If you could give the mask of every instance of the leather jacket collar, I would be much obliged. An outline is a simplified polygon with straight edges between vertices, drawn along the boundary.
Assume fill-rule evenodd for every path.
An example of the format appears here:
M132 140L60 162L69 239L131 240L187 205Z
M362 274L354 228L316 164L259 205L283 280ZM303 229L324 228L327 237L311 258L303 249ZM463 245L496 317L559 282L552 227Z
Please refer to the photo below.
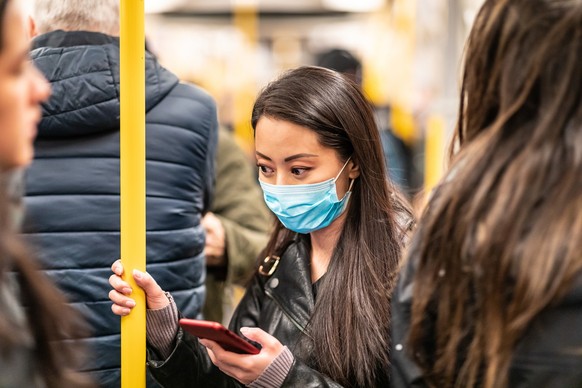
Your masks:
M303 332L308 323L313 313L315 304L312 287L311 277L309 244L308 237L298 235L294 242L286 249L280 260L278 267L265 283L265 293L276 302L288 318ZM278 287L279 284L285 284L287 287Z

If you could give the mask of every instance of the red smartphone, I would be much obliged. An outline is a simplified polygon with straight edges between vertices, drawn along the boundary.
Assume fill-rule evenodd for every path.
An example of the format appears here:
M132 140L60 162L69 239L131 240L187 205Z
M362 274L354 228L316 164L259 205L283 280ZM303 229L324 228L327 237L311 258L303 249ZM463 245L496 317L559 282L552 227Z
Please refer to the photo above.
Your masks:
M191 334L202 339L208 339L216 342L222 346L225 350L241 354L258 354L261 350L249 342L236 334L217 322L182 318L179 321L180 326Z

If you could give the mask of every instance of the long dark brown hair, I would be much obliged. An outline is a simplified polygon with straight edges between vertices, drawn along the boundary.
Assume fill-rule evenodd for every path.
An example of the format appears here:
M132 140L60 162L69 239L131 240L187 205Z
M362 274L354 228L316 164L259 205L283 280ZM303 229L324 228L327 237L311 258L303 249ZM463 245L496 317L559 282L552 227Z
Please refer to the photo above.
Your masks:
M344 225L325 277L319 289L314 313L310 321L308 332L313 341L317 369L344 386L374 386L380 373L386 374L389 367L387 350L389 345L390 296L400 259L403 231L397 219L397 213L406 219L411 218L407 205L399 200L391 184L387 181L379 135L371 108L356 85L336 72L318 67L301 67L287 73L266 87L255 102L252 117L253 129L262 116L290 122L313 130L323 146L334 149L344 163L350 157L360 168L360 176L355 180ZM278 223L266 249L267 255L280 255L296 235Z
M456 138L460 150L447 177L430 203L413 242L410 258L418 259L409 339L412 356L423 369L431 387L506 387L513 351L538 314L561 299L571 288L582 267L582 78L582 2L574 0L487 0L478 15L468 40Z
M30 329L34 343L35 366L47 387L92 387L87 377L75 372L73 368L81 362L77 349L56 341L67 341L70 345L76 337L84 333L84 327L77 313L65 304L65 300L49 280L39 273L37 266L13 229L14 218L12 212L15 202L8 192L10 173L0 168L0 288L18 292L17 299L25 308L27 326L23 326L14 320L14 315L5 310L0 313L0 352L6 357L27 347L27 337L23 333ZM10 0L0 0L0 51L3 47L5 11ZM14 275L18 285L16 291L8 280ZM8 306L0 306L3 310Z

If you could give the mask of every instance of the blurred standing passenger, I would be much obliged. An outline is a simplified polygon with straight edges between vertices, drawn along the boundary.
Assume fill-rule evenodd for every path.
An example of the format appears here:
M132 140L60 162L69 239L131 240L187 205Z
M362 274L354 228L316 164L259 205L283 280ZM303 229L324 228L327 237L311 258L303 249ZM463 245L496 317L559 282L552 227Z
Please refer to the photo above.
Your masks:
M206 244L205 249L207 268L206 286L207 290L204 311L204 319L220 322L229 321L234 300L234 286L247 286L259 255L267 245L270 230L273 224L273 217L262 198L262 193L256 179L256 174L243 149L237 144L234 135L226 129L220 129L219 134L216 165L216 185L214 198L210 211L204 216L202 223L206 231Z
M120 321L110 313L110 304L104 294L108 288L106 277L112 262L119 258L119 139L120 135L119 64L119 0L36 0L34 10L37 37L33 41L32 59L52 84L53 94L43 108L43 116L35 145L36 157L27 175L26 200L28 211L26 232L38 248L44 270L53 277L75 306L85 314L93 329L93 336L87 340L92 354L91 364L84 367L93 373L103 387L118 387L120 383ZM180 83L176 76L160 66L152 55L146 52L147 208L147 267L168 290L172 290L176 302L187 316L198 316L202 311L205 278L204 231L201 222L203 212L208 209L214 184L214 165L217 136L217 117L214 101L202 89Z
M469 38L464 69L455 145L461 146L449 173L433 195L410 248L409 261L403 271L393 301L393 383L395 387L582 387L582 2L578 0L487 0L479 12Z
M389 107L375 107L376 120L380 132L380 136L384 157L384 162L391 180L394 183L405 193L410 193L411 189L412 171L413 167L411 151L401 138L395 135L390 127L389 120L390 111ZM337 71L345 75L353 81L360 87L362 87L362 65L359 59L347 50L334 48L318 54L316 63L319 66Z
M199 340L179 328L177 307L149 274L136 271L132 275L147 294L148 338L150 349L148 363L150 370L165 386L220 387L383 387L388 386L390 301L393 282L399 267L402 244L407 232L410 213L398 196L392 196L382 159L382 152L372 110L357 86L336 72L318 67L301 67L287 73L267 86L259 96L253 108L252 123L255 133L255 149L260 181L266 203L279 219L266 250L267 257L256 272L230 323L230 329L263 345L258 355L241 355L226 351L213 341ZM128 284L121 279L124 269L119 261L112 266L110 297L115 315L131 314L131 295L126 290Z
M38 273L36 264L17 236L22 212L18 187L18 170L29 164L33 155L33 142L36 132L36 126L41 117L40 103L48 98L50 91L49 85L32 64L28 55L29 49L25 15L20 0L0 0L0 387L30 387L34 388L81 387L91 386L86 377L74 372L74 366L80 361L78 351L72 348L72 339L81 334L82 326L78 315L65 303L65 299L43 274ZM56 347L50 343L59 340L68 340L67 345Z

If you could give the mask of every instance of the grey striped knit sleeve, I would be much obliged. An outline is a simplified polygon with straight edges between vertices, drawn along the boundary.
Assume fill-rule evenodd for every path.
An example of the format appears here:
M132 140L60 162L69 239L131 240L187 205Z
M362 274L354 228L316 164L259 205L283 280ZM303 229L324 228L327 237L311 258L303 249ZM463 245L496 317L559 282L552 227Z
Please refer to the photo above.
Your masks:
M167 359L171 354L175 345L175 339L178 332L179 326L178 322L179 318L177 307L171 295L165 292L170 302L168 306L160 309L147 309L146 314L146 333L147 339L151 346L157 350L159 354L163 359Z
M283 350L262 373L257 379L249 384L248 387L253 388L277 388L281 387L290 370L293 365L294 357L290 350L285 346Z

